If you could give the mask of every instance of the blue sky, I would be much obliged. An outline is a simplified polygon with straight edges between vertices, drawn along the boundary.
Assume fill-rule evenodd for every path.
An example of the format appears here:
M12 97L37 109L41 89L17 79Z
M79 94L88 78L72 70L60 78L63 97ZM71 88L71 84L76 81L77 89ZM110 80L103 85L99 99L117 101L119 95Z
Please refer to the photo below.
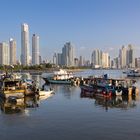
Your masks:
M0 6L1 4L0 13L0 41L8 41L11 36L17 41L18 55L19 58L21 43L20 45L21 27L21 23L28 23L30 30L30 49L31 47L31 37L34 32L40 36L40 51L42 56L51 59L54 52L60 52L65 42L70 41L74 44L76 53L77 56L82 55L90 59L91 53L93 49L99 48L104 51L108 51L112 57L118 55L118 50L122 45L126 45L132 43L139 51L140 41L140 0L0 0Z

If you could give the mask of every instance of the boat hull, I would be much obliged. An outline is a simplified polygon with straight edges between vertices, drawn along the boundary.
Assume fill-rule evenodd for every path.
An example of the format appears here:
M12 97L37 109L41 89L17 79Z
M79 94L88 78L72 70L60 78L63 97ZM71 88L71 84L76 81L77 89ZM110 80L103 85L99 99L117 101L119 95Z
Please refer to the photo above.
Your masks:
M8 90L4 90L6 91L2 91L0 94L0 96L6 98L6 99L12 96L14 96L18 98L24 98L25 94L24 95L25 91L26 90L12 90L14 91Z
M46 82L46 83L55 84L72 84L72 81L70 80L55 80L43 78Z
M48 91L39 91L39 96L46 96L51 94L55 92L52 90Z

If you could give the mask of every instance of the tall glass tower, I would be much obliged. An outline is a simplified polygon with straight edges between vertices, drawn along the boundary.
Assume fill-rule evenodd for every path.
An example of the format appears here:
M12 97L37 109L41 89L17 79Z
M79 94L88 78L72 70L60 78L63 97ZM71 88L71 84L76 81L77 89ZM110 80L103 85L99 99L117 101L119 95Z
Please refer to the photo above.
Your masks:
M27 24L25 23L21 25L21 64L27 66L25 65L29 65L29 29Z
M32 64L35 65L39 65L39 36L35 34L33 34L32 39Z
M16 41L11 38L10 38L9 42L10 50L10 65L15 65L16 63Z

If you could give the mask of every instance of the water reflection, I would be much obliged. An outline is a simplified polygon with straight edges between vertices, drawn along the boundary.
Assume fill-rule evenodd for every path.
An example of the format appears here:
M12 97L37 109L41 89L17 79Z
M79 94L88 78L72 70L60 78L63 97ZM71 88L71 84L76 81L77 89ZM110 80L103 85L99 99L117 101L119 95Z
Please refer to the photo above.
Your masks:
M8 114L19 113L23 111L25 107L24 100L25 99L15 99L17 100L8 99L6 100L0 99L0 105L1 111L5 113L6 114Z
M51 96L41 96L43 97L35 96L27 97L20 99L13 99L9 98L5 100L1 98L0 99L0 107L2 112L6 114L22 113L26 113L25 110L25 108L27 112L27 109L32 108L38 108L41 101L44 100L45 100L52 96L54 94L49 95Z
M46 88L52 88L56 94L57 93L63 94L63 96L67 99L71 99L72 96L76 96L75 95L77 88L73 86L69 85L59 85L54 84L50 85L45 85Z
M139 96L138 95L136 96L123 96L109 97L110 98L96 96L92 97L88 96L88 94L82 94L81 92L81 98L86 98L93 99L95 102L95 106L98 106L104 108L106 110L113 108L118 108L126 110L131 108L135 108L137 105L137 101L139 100Z
M39 107L39 98L35 96L33 97L25 97L24 101L25 107L26 108L35 108Z

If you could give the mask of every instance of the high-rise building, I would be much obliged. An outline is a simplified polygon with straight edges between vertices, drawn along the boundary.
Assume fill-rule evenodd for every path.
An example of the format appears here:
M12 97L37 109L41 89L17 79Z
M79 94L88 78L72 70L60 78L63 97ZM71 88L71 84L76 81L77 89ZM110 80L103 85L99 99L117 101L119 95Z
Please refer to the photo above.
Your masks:
M108 53L104 53L103 51L102 56L102 67L105 68L109 68L109 54Z
M102 65L102 51L98 49L94 49L96 50L93 50L91 58L91 62L92 66L93 66L96 67L94 66L101 67Z
M83 57L81 55L79 58L79 65L80 67L83 66Z
M9 42L10 50L10 65L15 65L16 63L16 41L11 38L10 38Z
M71 43L70 42L66 42L68 43L64 44L64 47L62 49L62 65L70 67L68 66L74 66L74 49Z
M57 53L54 53L53 58L53 64L56 65L57 65Z
M79 62L78 58L74 58L74 66L77 67L79 66Z
M42 62L42 58L43 57L39 56L39 64L43 63Z
M120 60L120 64L121 68L130 68L135 67L135 66L134 51L132 45L130 44L129 43L128 47L122 46L122 50L121 48L119 56Z
M126 58L127 54L127 50L125 46L122 46L121 52L120 56L121 68L126 68L127 62L127 56Z
M35 65L39 65L39 36L35 34L33 34L32 39L32 64Z
M9 44L5 42L1 42L3 43L0 43L0 65L9 65Z
M134 60L135 62L134 57L134 53L133 48L131 44L129 44L127 50L127 56L126 54L127 60L127 65L130 69L131 68L135 66L134 62L135 64Z
M62 53L57 53L56 60L56 64L61 66L62 64Z
M21 25L21 64L24 65L29 65L29 28L27 24L25 23Z

